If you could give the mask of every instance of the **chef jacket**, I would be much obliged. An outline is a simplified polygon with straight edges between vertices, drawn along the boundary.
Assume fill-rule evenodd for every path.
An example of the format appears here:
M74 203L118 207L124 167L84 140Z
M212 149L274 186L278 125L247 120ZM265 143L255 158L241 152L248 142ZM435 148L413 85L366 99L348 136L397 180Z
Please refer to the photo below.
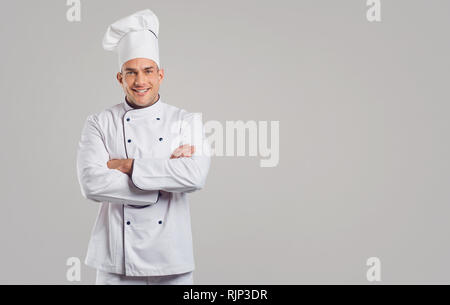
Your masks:
M89 266L103 271L134 276L168 275L188 272L195 269L189 206L187 193L203 188L210 165L210 148L205 140L201 120L201 115L188 112L165 103L160 99L152 105L144 108L133 108L125 101L96 114L88 116L83 129L77 152L77 172L82 194L86 198L101 203L89 243L85 263ZM130 176L116 169L109 169L106 162L111 159L128 159L134 159L132 172ZM192 157L170 159L172 152L182 144L190 144L195 146L195 151Z

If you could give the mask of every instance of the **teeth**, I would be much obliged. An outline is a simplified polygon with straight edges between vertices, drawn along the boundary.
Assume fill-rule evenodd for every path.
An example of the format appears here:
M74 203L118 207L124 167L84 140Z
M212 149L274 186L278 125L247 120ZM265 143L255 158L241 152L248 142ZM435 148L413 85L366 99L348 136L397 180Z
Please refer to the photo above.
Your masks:
M147 92L149 89L140 90L134 89L134 91L141 93Z

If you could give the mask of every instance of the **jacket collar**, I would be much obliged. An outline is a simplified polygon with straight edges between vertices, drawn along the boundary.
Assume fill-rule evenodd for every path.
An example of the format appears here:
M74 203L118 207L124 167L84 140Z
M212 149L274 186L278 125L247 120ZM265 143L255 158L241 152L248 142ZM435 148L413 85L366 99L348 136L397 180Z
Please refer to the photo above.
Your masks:
M133 116L134 117L150 117L157 116L160 114L164 103L162 101L160 96L158 96L158 99L153 105L142 108L134 108L130 105L126 99L127 98L124 98L123 105L125 112Z

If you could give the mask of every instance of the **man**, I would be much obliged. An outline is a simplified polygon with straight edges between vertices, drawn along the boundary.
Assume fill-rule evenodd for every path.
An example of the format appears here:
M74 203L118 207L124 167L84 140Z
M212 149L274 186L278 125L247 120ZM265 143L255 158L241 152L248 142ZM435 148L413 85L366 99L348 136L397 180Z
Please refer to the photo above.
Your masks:
M116 74L125 94L125 99L120 103L87 118L77 151L77 173L83 196L101 204L89 244L85 264L97 269L97 284L193 284L194 261L189 206L186 193L201 189L204 185L210 164L209 147L205 142L200 116L164 103L159 94L159 88L164 76L164 70L160 67L158 43L159 21L152 11L144 10L122 19L109 26L103 40L104 49L118 51L120 72Z

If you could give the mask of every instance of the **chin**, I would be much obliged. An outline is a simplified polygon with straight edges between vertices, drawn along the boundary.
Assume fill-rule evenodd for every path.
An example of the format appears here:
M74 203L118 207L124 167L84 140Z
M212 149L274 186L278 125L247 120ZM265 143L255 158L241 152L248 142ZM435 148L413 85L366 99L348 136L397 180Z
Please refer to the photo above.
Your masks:
M137 96L131 95L134 104L141 107L150 105L151 104L152 104L155 97L147 96Z
M136 100L137 104L141 106L145 106L151 104L152 102L152 101L148 99L146 100L140 100L142 101Z

